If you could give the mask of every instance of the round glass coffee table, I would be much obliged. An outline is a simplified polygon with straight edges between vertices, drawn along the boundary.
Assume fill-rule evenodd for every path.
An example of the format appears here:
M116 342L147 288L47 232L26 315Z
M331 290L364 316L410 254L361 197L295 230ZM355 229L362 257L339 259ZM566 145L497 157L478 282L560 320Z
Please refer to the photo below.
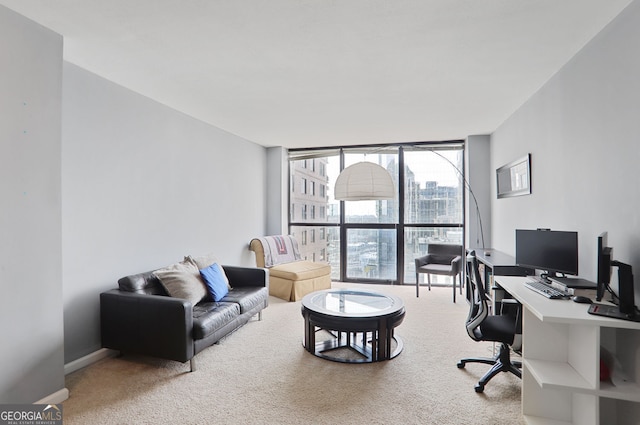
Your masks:
M397 297L372 291L352 289L330 289L310 293L303 298L301 308L305 323L305 334L303 344L306 350L319 357L335 361L349 363L363 363L383 361L396 357L403 349L402 339L394 335L394 330L403 320L405 313L403 301ZM357 352L356 356L337 355L341 348ZM323 330L329 337L316 343L316 333Z

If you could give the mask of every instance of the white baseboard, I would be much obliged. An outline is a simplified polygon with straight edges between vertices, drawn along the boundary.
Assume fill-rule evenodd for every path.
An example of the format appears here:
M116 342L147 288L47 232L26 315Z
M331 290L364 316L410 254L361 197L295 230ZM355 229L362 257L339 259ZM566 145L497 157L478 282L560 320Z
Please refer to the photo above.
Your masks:
M64 388L60 390L43 398L43 399L37 401L33 404L59 404L68 399L69 397L69 392L67 388Z
M100 349L81 358L64 365L64 371L65 375L71 373L88 366L102 359L109 357L113 357L117 355L118 351L107 349ZM67 388L64 388L35 402L34 404L59 404L68 399L69 397L69 392Z
M68 363L64 365L64 371L65 375L69 374L83 368L88 366L102 359L109 357L115 357L119 352L117 351L103 348L78 359Z

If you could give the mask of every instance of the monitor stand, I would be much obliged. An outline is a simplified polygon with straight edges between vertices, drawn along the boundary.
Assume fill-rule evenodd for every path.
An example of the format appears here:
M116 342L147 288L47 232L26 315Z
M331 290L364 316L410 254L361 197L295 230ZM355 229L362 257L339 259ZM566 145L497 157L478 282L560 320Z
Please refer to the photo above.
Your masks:
M613 260L612 265L618 267L619 305L620 306L596 303L592 303L588 311L591 314L631 321L640 322L640 315L635 307L634 296L634 285L632 269L630 265Z
M636 322L640 322L640 314L635 313L633 314L628 314L620 312L619 307L615 305L611 305L598 303L592 303L589 308L588 313L595 315L625 320Z

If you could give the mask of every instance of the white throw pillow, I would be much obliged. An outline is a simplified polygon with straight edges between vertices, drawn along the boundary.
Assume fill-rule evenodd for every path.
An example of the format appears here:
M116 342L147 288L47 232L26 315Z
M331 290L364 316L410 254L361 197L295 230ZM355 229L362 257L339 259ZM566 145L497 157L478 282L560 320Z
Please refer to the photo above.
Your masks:
M185 299L189 301L194 305L198 303L208 295L207 289L196 265L190 261L183 261L155 271L153 273L160 281L165 288L168 294L172 297Z

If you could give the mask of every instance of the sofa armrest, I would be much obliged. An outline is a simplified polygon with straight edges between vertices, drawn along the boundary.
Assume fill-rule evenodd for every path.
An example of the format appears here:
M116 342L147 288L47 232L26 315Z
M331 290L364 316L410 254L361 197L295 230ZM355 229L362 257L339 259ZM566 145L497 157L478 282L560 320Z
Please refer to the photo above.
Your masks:
M190 302L182 299L158 295L152 295L133 293L114 289L100 294L102 346L107 348L185 362L193 357L194 349L192 337L193 321L193 308Z
M268 287L269 279L269 271L265 268L254 268L222 265L223 268L229 280L229 284L233 287Z

